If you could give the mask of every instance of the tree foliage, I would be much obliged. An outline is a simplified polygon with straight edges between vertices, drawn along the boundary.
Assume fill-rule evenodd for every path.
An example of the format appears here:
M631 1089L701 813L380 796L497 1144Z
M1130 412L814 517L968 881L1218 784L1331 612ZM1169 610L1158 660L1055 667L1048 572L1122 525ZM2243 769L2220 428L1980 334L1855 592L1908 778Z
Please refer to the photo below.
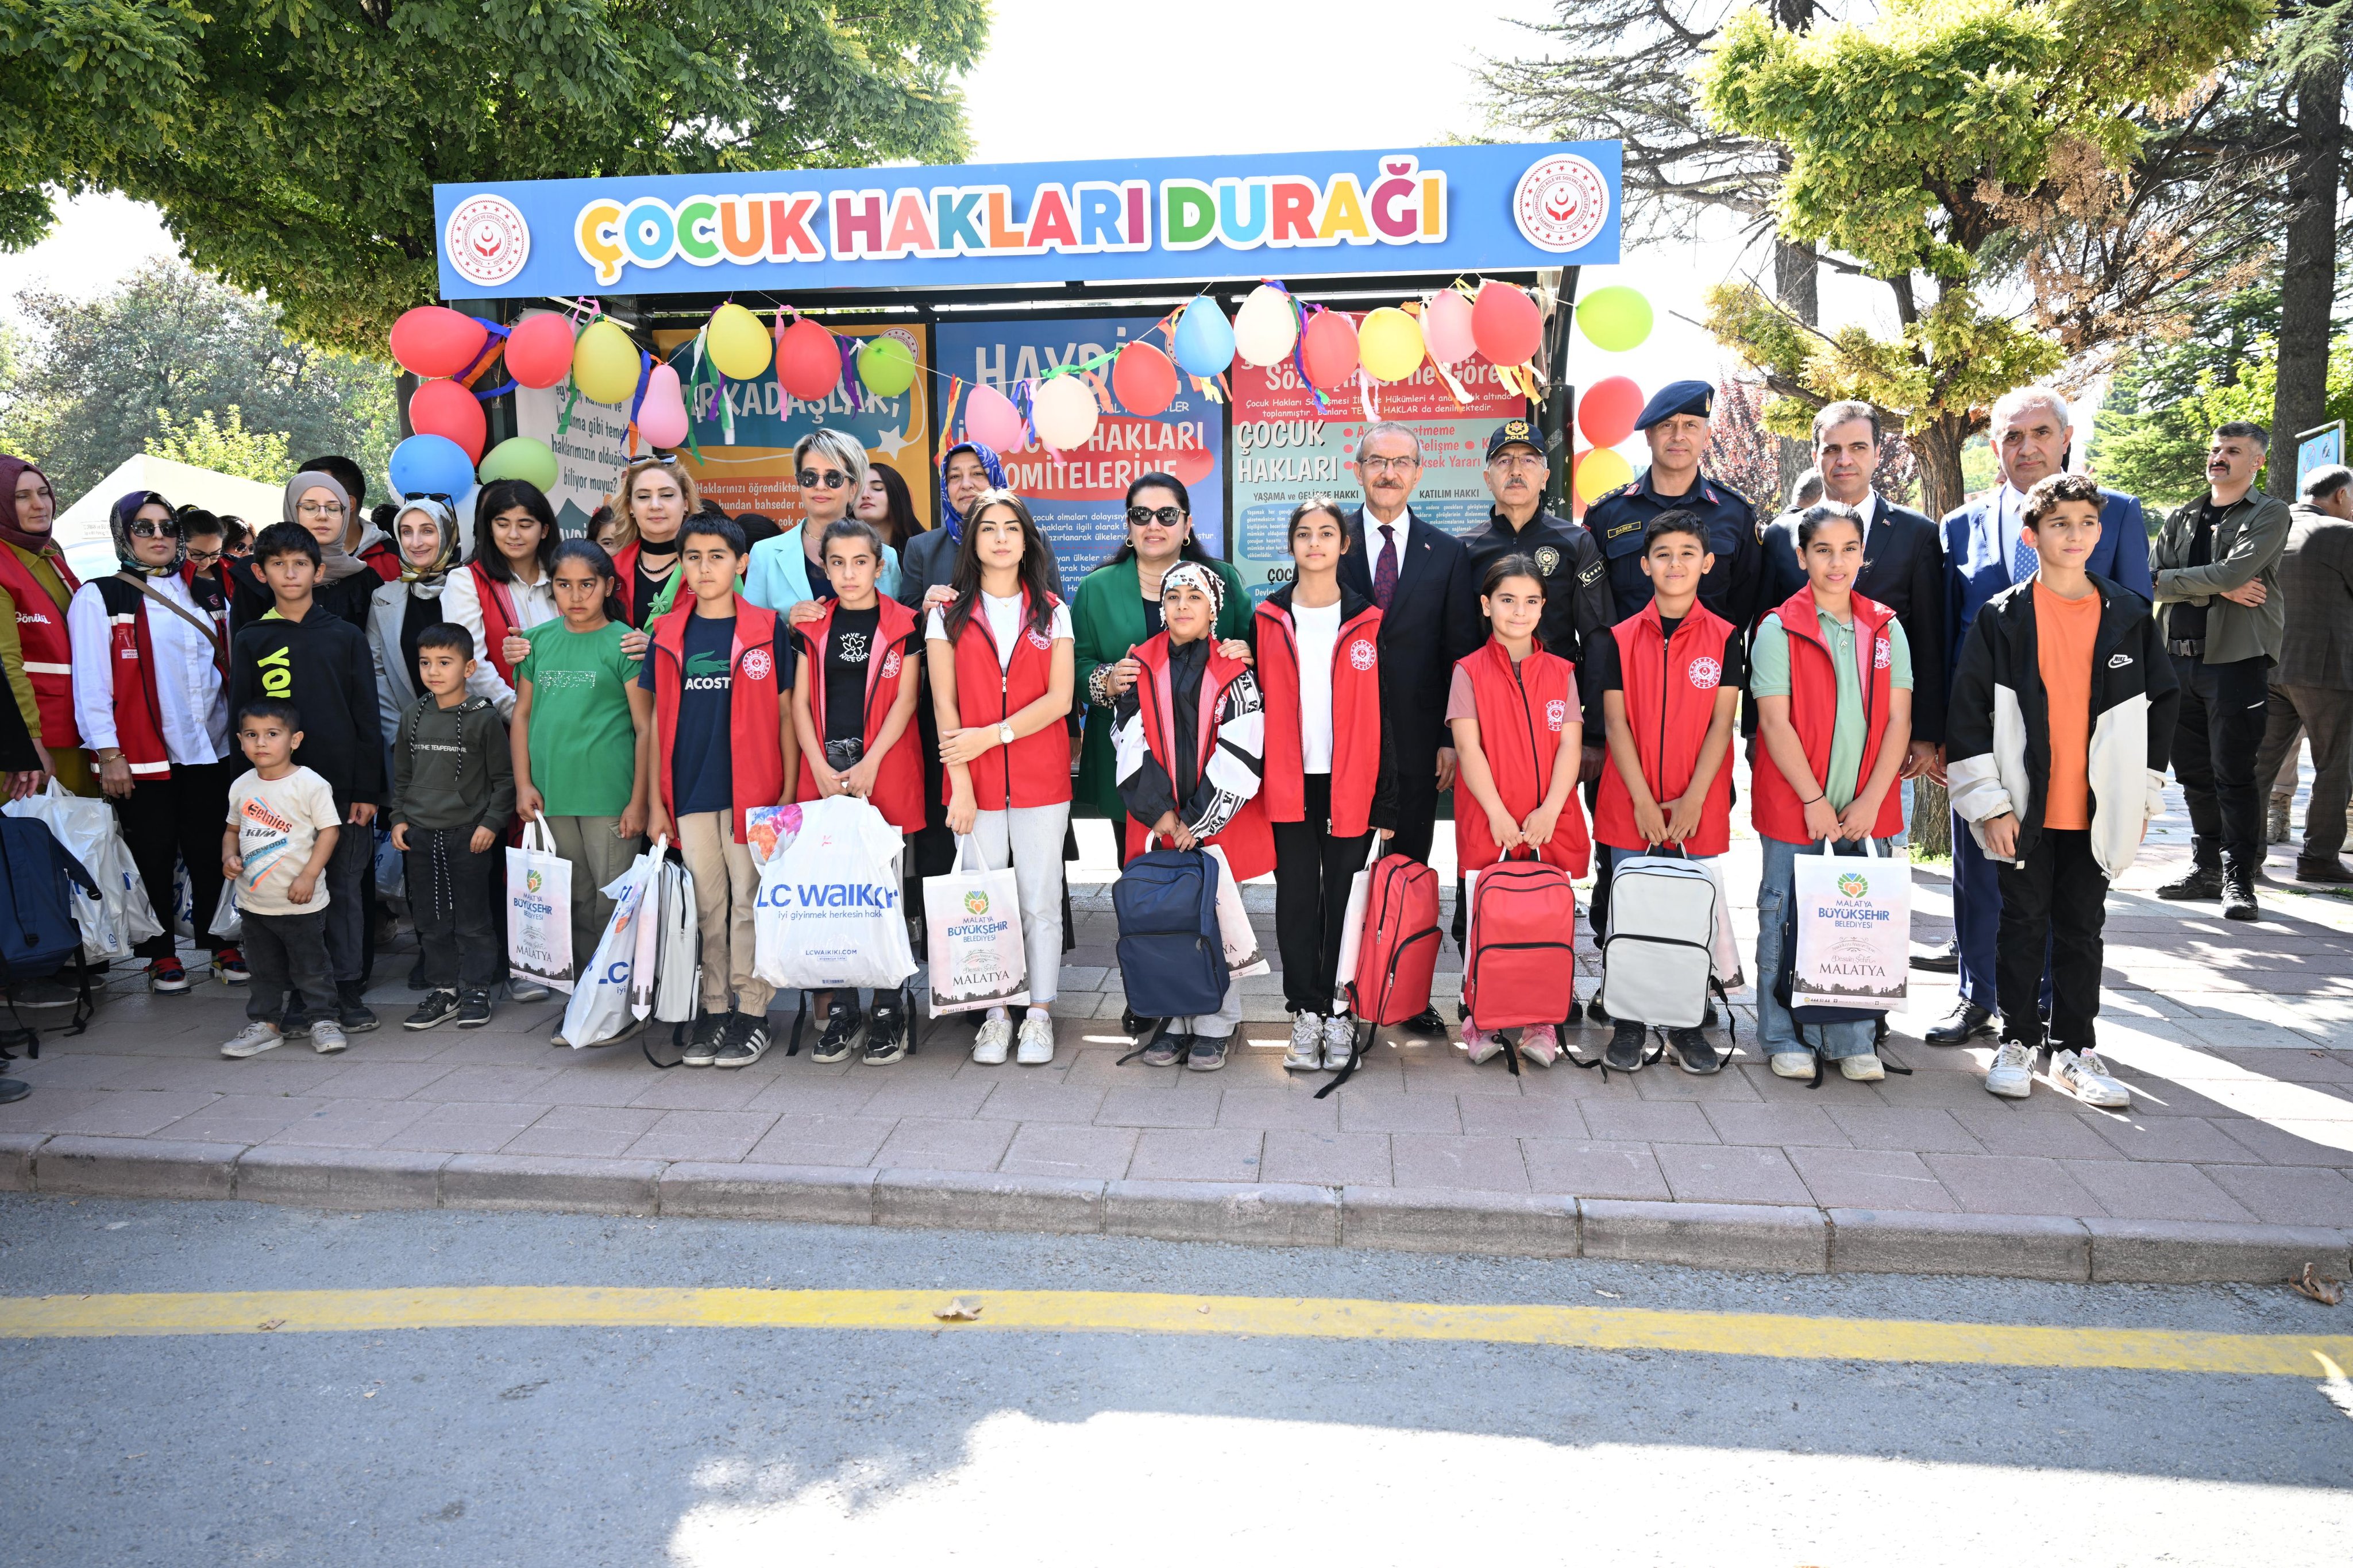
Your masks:
M2189 353L2134 361L2121 373L2095 418L2092 456L2104 482L2157 502L2174 504L2201 493L2207 488L2203 467L2208 441L2219 425L2238 420L2269 426L2275 402L2278 362L2271 337L2260 337L2246 353L2225 362L2200 362ZM2327 360L2326 404L2321 421L2342 420L2353 430L2353 335L2335 341ZM2272 463L2286 465L2292 478L2295 431L2273 431ZM2185 394L2170 384L2189 364L2195 378Z
M435 296L432 184L935 161L959 157L967 146L954 78L979 58L987 23L984 0L0 0L0 244L24 246L47 230L52 192L112 188L157 205L190 262L281 303L290 330L321 345L380 353L392 319Z
M30 329L13 378L0 386L0 447L39 461L67 502L127 459L177 430L182 439L206 416L235 409L234 428L252 437L272 437L298 459L332 452L353 456L379 485L396 431L392 370L375 362L297 342L283 328L277 308L173 261L152 261L107 295L85 302L45 291L18 296ZM273 480L286 477L282 464L277 472L250 475Z
M223 419L217 419L211 409L199 410L188 422L175 422L167 409L157 411L158 432L144 448L152 456L266 483L284 482L294 467L288 438L284 433L248 431L243 425L241 408L230 404Z

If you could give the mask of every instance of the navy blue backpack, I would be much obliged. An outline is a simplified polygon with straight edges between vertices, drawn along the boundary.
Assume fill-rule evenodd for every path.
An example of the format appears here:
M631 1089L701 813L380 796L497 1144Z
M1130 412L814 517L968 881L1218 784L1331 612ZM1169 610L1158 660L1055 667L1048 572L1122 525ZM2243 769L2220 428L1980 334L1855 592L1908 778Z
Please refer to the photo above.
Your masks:
M1166 1018L1215 1014L1221 1005L1229 979L1217 910L1219 869L1216 861L1202 850L1157 849L1132 858L1113 889L1118 934L1116 950L1129 1010L1142 1016Z
M79 954L82 938L69 900L78 894L93 899L102 896L90 874L59 843L47 825L36 819L0 816L0 985L52 976ZM69 1033L79 1034L86 1025L91 1005L87 966L83 967L79 999ZM25 1028L9 1035L10 1043L23 1042L37 1058L37 1033Z

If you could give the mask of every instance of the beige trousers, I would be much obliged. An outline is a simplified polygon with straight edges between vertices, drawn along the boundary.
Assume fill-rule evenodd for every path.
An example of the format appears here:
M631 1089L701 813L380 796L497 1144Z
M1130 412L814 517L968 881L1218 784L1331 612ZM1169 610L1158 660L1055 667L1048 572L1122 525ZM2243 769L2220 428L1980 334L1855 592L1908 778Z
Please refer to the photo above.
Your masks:
M754 976L754 904L758 889L758 872L747 847L733 840L731 812L686 814L676 820L679 848L694 883L702 954L701 1005L707 1013L727 1011L732 993L736 1009L757 1017L766 1015L775 988Z

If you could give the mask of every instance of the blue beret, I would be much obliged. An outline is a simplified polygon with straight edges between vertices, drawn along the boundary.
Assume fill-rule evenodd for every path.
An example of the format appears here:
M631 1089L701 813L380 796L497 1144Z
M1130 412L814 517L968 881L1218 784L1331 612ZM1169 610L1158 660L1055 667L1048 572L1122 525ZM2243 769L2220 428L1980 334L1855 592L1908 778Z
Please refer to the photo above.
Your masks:
M1711 414L1714 384L1702 380L1683 380L1668 384L1651 397L1642 408L1635 425L1637 430L1645 430L1672 416L1687 414L1706 417Z

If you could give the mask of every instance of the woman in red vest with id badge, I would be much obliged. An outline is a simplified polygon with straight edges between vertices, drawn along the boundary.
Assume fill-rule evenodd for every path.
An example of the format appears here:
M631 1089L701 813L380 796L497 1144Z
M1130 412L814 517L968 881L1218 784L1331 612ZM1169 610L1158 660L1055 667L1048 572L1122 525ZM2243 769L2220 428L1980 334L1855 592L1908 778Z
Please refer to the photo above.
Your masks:
M1068 721L1074 689L1074 644L1069 608L1048 589L1050 550L1024 502L1009 489L989 489L970 502L954 563L950 602L927 613L925 653L946 775L947 826L954 834L974 836L985 867L1015 871L1030 1000L1018 1031L1018 1059L1022 1066L1049 1064L1055 1049L1050 1006L1058 993L1061 942L1062 850L1071 799ZM973 1052L976 1064L1003 1064L1016 1032L1008 1009L995 1006L984 1016Z
M1545 581L1533 559L1514 552L1495 559L1482 576L1480 605L1492 631L1487 644L1455 667L1446 714L1458 754L1458 799L1455 819L1459 867L1466 873L1484 869L1523 847L1574 878L1586 874L1589 855L1587 824L1574 791L1581 766L1582 711L1575 668L1535 643L1545 604ZM1561 1049L1554 1026L1538 1024L1525 1029L1519 1048L1523 1058L1549 1068ZM1476 1016L1465 1021L1464 1042L1472 1064L1483 1062L1503 1047L1501 1037L1480 1027ZM1567 1017L1574 996L1574 969L1560 977L1563 994L1558 1016Z

